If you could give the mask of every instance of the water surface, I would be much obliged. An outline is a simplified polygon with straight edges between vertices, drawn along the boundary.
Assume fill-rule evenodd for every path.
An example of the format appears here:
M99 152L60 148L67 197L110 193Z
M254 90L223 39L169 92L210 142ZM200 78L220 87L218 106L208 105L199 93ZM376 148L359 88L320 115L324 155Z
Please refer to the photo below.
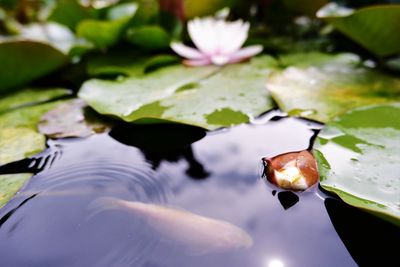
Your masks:
M206 134L199 129L168 125L154 126L119 126L110 133L99 134L85 139L69 139L49 141L50 149L45 153L58 155L44 165L44 170L34 176L18 195L0 211L0 266L125 266L166 267L187 266L274 267L351 266L377 259L388 261L377 254L383 251L390 252L391 245L385 244L374 244L382 235L378 233L373 241L357 243L363 235L349 236L346 218L358 212L314 187L306 192L294 194L282 191L262 179L263 168L261 158L287 152L307 149L320 125L310 122L293 118L270 119L277 113L272 112L258 119L252 124L239 126ZM210 251L196 255L181 247L158 232L135 214L124 210L106 210L102 212L93 209L93 202L102 197L113 197L126 200L170 206L215 219L229 222L247 231L254 241L253 247L228 251ZM375 226L387 226L395 238L398 231L390 225L379 221ZM362 220L375 222L372 217L361 212ZM375 252L376 256L363 254L369 247Z

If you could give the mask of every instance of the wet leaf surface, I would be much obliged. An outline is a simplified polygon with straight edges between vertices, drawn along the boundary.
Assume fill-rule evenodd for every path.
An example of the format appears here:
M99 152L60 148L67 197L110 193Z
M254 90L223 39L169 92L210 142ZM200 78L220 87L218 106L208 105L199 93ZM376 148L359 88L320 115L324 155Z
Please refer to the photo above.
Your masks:
M281 62L285 65L295 64L295 62L299 62L298 64L287 68L280 72L273 73L267 83L267 87L270 91L272 96L282 110L289 113L290 115L299 116L324 122L327 122L336 116L350 109L361 106L388 102L392 102L400 100L400 79L393 76L389 76L371 68L360 66L360 62L356 55L348 54L341 54L334 56L329 56L325 54L297 54L285 56L281 58Z
M83 99L99 113L117 116L128 122L151 119L156 120L164 120L194 125L209 129L213 129L242 123L272 108L273 104L268 92L264 86L267 75L275 66L275 62L271 57L265 56L254 59L250 62L232 65L219 69L215 67L205 67L189 68L182 66L171 66L137 77L132 77L119 81L107 81L94 79L84 83L79 93L79 97Z
M321 180L321 186L328 191L335 193L347 203L373 213L388 220L400 226L400 184L398 176L400 168L400 157L398 152L400 148L400 119L398 115L400 111L400 103L394 104L385 104L359 108L348 112L338 117L322 131L315 146L315 155L317 159Z

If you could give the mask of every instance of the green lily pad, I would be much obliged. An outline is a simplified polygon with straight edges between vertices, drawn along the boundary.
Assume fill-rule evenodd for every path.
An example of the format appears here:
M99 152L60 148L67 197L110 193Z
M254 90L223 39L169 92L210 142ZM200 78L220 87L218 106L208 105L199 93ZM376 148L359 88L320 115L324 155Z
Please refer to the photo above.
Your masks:
M87 81L80 89L79 96L98 112L102 114L113 115L129 122L139 121L144 122L150 119L163 120L194 125L209 129L213 129L245 122L254 117L272 108L273 104L268 92L264 86L268 74L272 68L276 67L275 60L267 56L251 59L250 62L226 66L220 69L211 66L205 67L188 68L180 65L167 67L138 77L132 77L119 81L107 81L95 79Z
M172 55L158 55L153 57L147 58L125 50L120 51L112 51L106 54L93 56L88 59L87 72L90 76L95 77L140 76L144 75L146 73L161 67L178 63L181 60L177 57Z
M31 23L21 28L20 36L16 37L50 44L67 55L72 48L79 40L75 36L73 32L66 27L60 24L56 23L44 23L46 24L38 23Z
M336 8L332 3L317 12L318 18L323 18L337 29L376 55L381 57L393 55L400 52L400 36L399 32L400 12L400 5L387 5L366 7L353 12L353 11L346 9L344 13L342 9Z
M360 62L355 55L349 54L342 54L334 56L328 56L321 53L321 60L318 60L318 54L301 54L291 55L281 58L282 63L300 61L299 66L295 65L287 68L280 72L273 73L267 83L267 87L280 108L291 115L299 116L324 122L327 122L336 116L350 109L361 106L396 101L400 101L400 79L392 76L386 75L376 70L362 66ZM310 58L311 64L306 64Z
M36 126L43 114L56 106L60 102L53 102L43 103L41 102L49 100L53 97L56 98L60 97L62 93L62 89L55 89L54 93L49 90L39 90L35 92L31 89L27 90L21 91L3 98L0 101L0 108L2 108L0 115L0 165L20 160L37 153L45 149L45 137L37 132ZM0 175L0 207L6 203L23 185L29 178L30 174L14 174L12 175ZM68 95L69 91L63 89L64 95ZM23 99L27 100L24 105Z
M49 44L35 41L21 41L8 41L0 43L0 92L8 90L28 83L36 79L44 76L59 68L68 62L68 59L67 55Z
M169 48L170 41L170 37L168 33L164 29L159 26L155 25L149 25L147 26L143 26L139 27L131 28L127 31L127 40L131 43L139 47L144 50L150 51L154 51L165 50Z
M22 174L0 175L0 208L1 208L18 192L32 175L24 173L25 174Z
M118 20L111 21L87 20L82 21L77 27L77 35L83 37L92 42L96 47L103 48L114 45L118 41L121 36L124 28L130 19L123 18Z
M71 30L64 26L56 23L32 23L19 28L19 35L5 37L0 35L0 92L25 85L37 79L45 76L55 71L68 63L73 56L80 56L93 47L85 40L77 38Z
M78 0L60 0L56 2L54 7L47 18L47 21L53 21L65 25L71 29L71 30L75 30L76 26L78 25L80 21L93 17L92 10L83 6L78 3Z
M335 193L347 203L373 213L400 226L400 182L399 178L400 162L400 116L400 101L399 103L376 105L354 109L338 117L323 130L317 140L314 153L317 159L321 178L321 186L328 191Z
M63 97L70 94L69 92L62 88L41 89L35 88L28 88L16 93L0 95L0 114L9 111L13 109L17 109L23 107L35 105L49 101L54 99Z
M116 44L121 37L128 24L134 16L137 10L138 5L135 3L124 4L118 5L108 10L107 17L108 20L104 20L90 19L82 20L77 26L76 32L78 36L83 37L93 43L96 47L101 48L105 48Z

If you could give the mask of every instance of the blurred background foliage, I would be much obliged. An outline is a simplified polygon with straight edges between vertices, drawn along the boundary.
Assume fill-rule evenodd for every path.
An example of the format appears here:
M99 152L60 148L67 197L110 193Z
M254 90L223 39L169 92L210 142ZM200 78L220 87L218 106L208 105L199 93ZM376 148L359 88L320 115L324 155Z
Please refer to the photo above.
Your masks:
M0 92L20 87L34 81L41 85L45 76L47 85L67 86L76 89L88 75L88 62L100 55L110 55L117 51L121 55L129 52L129 58L142 58L148 55L172 54L169 45L172 40L179 39L190 44L185 25L186 21L196 17L215 15L229 20L242 19L251 22L251 31L247 44L263 44L264 52L274 56L285 53L319 51L331 53L340 52L353 52L365 59L370 59L378 66L392 72L399 71L400 38L398 27L400 20L400 5L394 0L340 0L334 1L320 0L177 0L13 0L0 0ZM154 64L153 68L177 62L170 57L163 57Z

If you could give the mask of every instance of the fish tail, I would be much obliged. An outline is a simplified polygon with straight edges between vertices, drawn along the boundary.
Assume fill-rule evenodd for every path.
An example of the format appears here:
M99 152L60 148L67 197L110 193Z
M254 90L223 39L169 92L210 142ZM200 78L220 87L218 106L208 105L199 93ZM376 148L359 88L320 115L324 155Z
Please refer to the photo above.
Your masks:
M119 199L111 197L99 197L91 202L88 206L89 213L88 216L87 220L89 220L100 213L107 211L120 209L122 207L122 203Z

